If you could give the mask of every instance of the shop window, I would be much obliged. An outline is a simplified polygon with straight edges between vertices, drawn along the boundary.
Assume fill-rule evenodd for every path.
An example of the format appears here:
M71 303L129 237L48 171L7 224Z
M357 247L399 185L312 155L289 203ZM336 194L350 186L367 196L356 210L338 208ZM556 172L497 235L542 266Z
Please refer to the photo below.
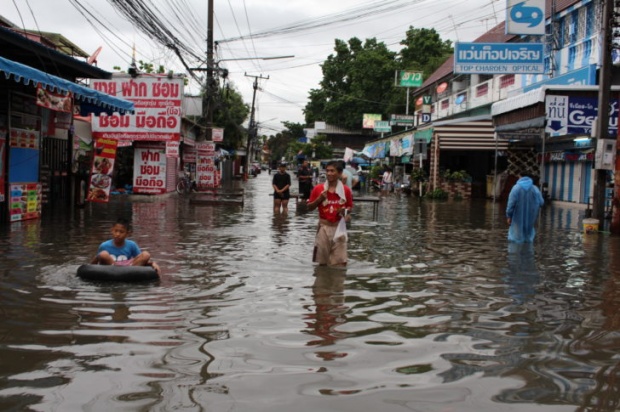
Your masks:
M501 76L500 81L500 88L505 88L511 86L515 84L515 76L514 74L511 74L507 75Z

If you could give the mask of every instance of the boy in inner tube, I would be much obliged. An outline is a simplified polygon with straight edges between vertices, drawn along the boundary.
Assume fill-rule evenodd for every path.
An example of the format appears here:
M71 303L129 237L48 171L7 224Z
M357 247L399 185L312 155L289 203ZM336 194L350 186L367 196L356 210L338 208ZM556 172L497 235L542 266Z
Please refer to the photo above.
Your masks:
M149 266L153 267L158 275L160 275L160 268L155 262L150 260L151 257L149 251L141 251L137 243L127 238L132 230L127 220L121 218L116 221L111 230L112 235L112 239L103 242L99 247L96 255L91 262L92 264L126 266Z

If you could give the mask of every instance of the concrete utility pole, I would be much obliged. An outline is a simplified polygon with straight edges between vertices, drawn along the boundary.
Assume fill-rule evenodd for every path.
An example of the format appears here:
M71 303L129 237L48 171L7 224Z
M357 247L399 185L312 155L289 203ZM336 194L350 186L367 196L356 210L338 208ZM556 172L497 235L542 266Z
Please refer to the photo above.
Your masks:
M213 27L214 0L208 0L208 7L207 50L207 70L206 85L203 97L203 114L206 126L205 135L205 139L208 141L212 141L213 118L214 94L215 90L214 67L214 62L213 58L214 52Z
M614 5L613 0L604 0L601 27L601 65L599 70L598 113L596 121L596 129L597 139L615 139L618 138L609 136L609 107L611 83L611 34ZM595 176L595 181L593 197L593 218L598 219L601 224L604 220L607 170L597 169Z
M254 77L253 88L253 94L250 117L248 131L247 149L246 160L244 169L244 173L247 178L249 171L250 160L252 149L252 143L254 139L257 135L257 129L255 121L255 104L256 94L258 87L258 79L269 79L269 76L265 77L261 75L257 76L247 75L247 73L243 73L247 77Z

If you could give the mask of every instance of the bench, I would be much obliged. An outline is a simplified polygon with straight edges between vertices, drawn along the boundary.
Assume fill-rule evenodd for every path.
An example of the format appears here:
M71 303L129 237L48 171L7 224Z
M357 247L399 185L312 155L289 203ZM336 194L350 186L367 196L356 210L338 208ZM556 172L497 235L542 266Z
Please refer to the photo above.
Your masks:
M363 196L355 197L354 195L353 200L353 204L360 203L373 203L373 218L377 219L378 215L378 211L380 199L380 197L374 196Z

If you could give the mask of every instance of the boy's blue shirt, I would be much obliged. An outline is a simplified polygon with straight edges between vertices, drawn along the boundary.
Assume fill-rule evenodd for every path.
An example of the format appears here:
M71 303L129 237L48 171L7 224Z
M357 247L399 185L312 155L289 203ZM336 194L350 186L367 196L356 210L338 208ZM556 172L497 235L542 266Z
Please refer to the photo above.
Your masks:
M105 250L113 257L115 261L120 261L132 259L138 256L142 252L138 246L134 241L125 239L123 247L118 247L114 244L114 240L110 238L110 240L103 242L99 247L97 254Z

